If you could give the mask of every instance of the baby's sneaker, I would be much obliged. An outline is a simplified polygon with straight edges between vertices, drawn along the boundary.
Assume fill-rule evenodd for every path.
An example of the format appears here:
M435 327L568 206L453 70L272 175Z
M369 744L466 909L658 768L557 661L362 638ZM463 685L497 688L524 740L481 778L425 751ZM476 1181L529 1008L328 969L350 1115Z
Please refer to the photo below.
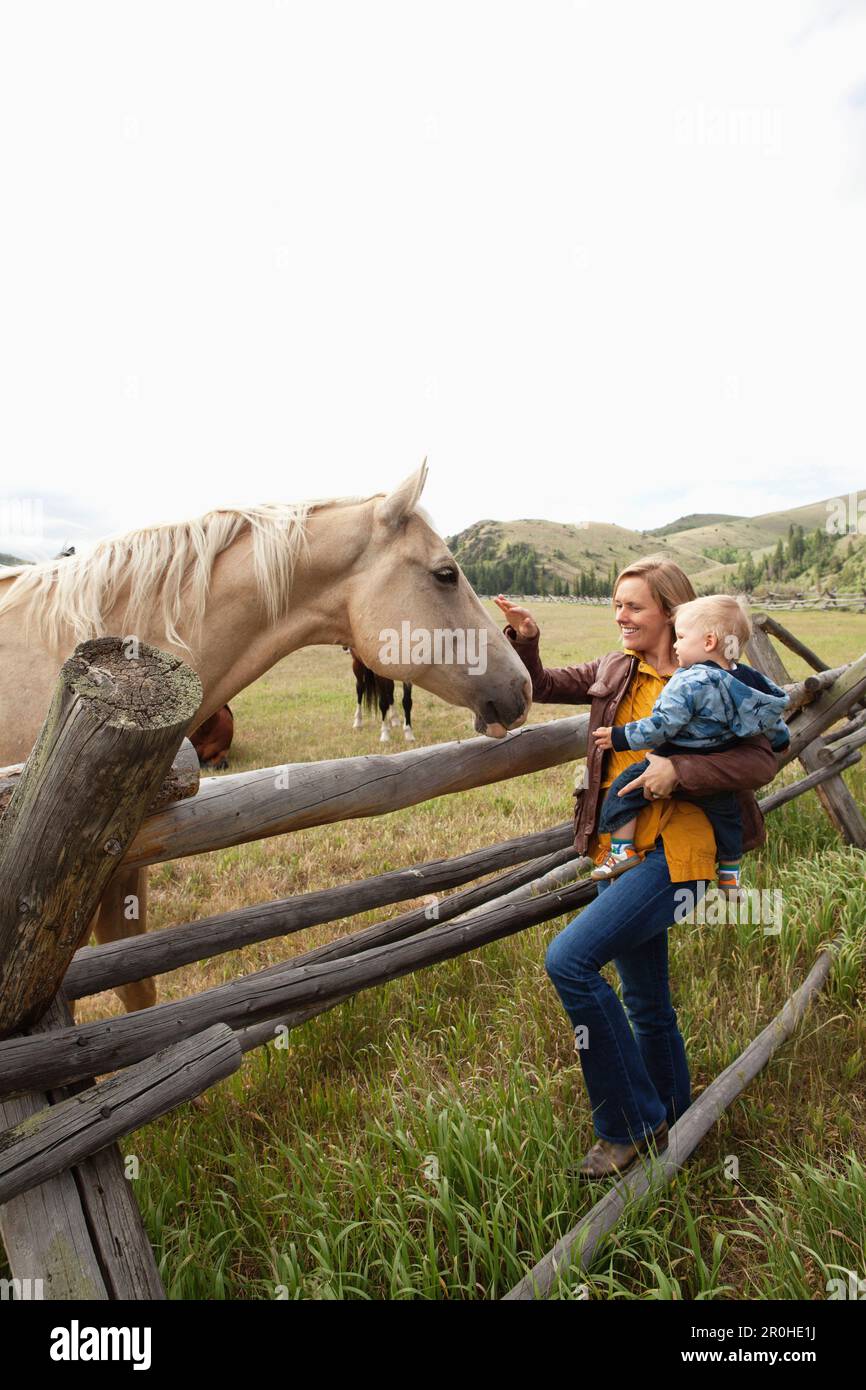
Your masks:
M591 872L590 878L596 880L604 880L615 877L639 863L643 857L631 844L621 850L609 852L602 863Z

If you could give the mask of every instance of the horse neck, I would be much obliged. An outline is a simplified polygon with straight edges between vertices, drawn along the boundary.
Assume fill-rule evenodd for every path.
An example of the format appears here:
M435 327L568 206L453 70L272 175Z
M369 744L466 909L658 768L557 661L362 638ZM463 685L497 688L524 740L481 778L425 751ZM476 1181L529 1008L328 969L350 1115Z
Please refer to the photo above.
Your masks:
M200 716L206 718L291 652L312 644L347 644L351 642L344 585L356 554L361 553L369 527L358 507L316 509L307 519L307 553L302 551L296 563L288 612L271 623L257 589L252 566L252 541L246 531L217 558L193 663L204 687ZM189 662L189 653L177 653Z

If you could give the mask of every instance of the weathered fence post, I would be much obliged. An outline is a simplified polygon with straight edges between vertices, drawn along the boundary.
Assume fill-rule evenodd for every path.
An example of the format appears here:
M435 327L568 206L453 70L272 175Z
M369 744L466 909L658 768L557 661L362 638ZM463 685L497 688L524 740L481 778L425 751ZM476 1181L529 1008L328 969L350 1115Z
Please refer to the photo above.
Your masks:
M201 699L199 678L180 662L145 644L106 637L80 645L62 668L50 711L0 822L0 1036L21 1030L52 1034L72 1021L58 989L72 955L88 929L102 894L163 781ZM117 1147L113 1145L0 1206L0 1230L14 1277L42 1280L47 1298L134 1299L164 1297L152 1251ZM31 1121L36 1112L70 1093L26 1096L0 1104L0 1128Z
M201 699L201 683L194 672L167 654L131 639L103 638L81 644L63 666L49 712L0 825L0 1037L37 1021L56 994L74 952L81 943L107 885L162 782Z
M775 636L799 656L816 671L821 672L829 669L828 665L811 649L780 623L763 613L756 613L753 619L753 625L758 628L767 636Z
M0 1233L13 1278L35 1284L44 1300L162 1300L165 1295L131 1182L127 1177L119 1148L114 1144L0 1206ZM32 1122L49 1102L60 1101L87 1087L86 1081L48 1095L31 1093L0 1103L0 1130ZM50 1033L71 1023L70 1011L62 999L56 999L30 1034Z

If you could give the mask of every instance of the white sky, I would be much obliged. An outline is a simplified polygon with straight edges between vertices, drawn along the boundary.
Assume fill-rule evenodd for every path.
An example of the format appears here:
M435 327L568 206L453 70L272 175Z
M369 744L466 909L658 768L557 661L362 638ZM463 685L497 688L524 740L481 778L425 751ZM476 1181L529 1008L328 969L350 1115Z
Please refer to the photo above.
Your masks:
M197 514L214 505L386 490L430 456L425 503L445 536L483 517L591 519L649 528L696 509L754 514L866 488L866 4L861 0L573 0L398 0L193 3L8 0L0 12L0 469L0 548L34 556L144 522ZM45 533L27 535L26 515L43 517Z

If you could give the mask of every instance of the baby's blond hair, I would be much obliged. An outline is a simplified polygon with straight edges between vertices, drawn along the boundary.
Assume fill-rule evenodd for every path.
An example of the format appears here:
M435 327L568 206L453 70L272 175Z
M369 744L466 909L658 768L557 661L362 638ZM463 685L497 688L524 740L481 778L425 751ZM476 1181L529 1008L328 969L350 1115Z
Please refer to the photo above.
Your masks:
M703 635L714 634L717 638L726 659L738 661L752 633L752 626L745 599L740 596L721 594L711 594L677 605L673 611L674 621L679 618L696 623L702 627Z

